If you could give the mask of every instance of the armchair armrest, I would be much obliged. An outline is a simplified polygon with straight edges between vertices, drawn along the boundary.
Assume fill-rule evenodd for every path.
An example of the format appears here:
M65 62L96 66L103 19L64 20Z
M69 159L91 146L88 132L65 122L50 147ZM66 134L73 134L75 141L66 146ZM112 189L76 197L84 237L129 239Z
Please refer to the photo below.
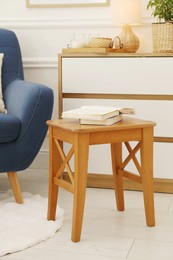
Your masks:
M5 105L7 109L7 113L11 114L19 118L21 122L21 128L17 143L19 155L22 159L21 162L23 166L20 165L20 168L25 168L27 164L29 165L32 159L38 151L46 135L47 129L46 121L51 118L53 106L53 90L43 85L29 82L21 80L16 80L9 84L3 94L4 98Z

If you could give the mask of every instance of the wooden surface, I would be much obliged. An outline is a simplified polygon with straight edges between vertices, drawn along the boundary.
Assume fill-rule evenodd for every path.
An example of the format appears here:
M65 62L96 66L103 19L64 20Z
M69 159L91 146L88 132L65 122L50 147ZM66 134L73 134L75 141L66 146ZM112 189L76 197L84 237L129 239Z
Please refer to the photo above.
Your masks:
M66 49L62 49L62 53L99 53L97 54L106 53L124 53L125 51L124 49L120 49L106 48L68 48Z
M115 188L114 187L114 182L112 174L104 174L88 173L87 187L92 188L111 189ZM153 180L154 192L159 193L168 193L173 194L173 180L171 179L157 178L153 178ZM142 186L141 182L137 182L134 180L130 180L123 177L123 184L124 190L138 191L142 191ZM69 180L68 176L66 172L64 172L63 177L64 179L68 181Z
M154 207L153 184L153 129L155 125L155 122L147 121L131 118L125 118L122 122L109 126L102 126L80 125L77 121L65 119L46 121L49 127L50 149L50 173L49 182L48 213L48 220L55 220L57 200L57 191L60 186L73 194L73 209L72 232L72 242L80 242L84 210L87 181L89 150L89 145L111 143L112 164L115 192L118 210L124 210L123 180L123 176L129 179L138 180L142 183L143 189L145 209L146 219L147 226L155 226ZM130 161L133 161L138 171L139 175L124 170ZM122 143L124 142L128 151L128 156L122 161ZM62 144L64 141L72 145L69 151L65 156ZM67 170L70 182L65 183L66 180L62 179L65 167ZM74 158L74 173L73 173L69 162L71 158ZM129 141L137 141L137 144L133 149ZM140 150L140 161L137 160L136 153Z
M79 122L79 120L71 119L67 119L51 120L47 121L47 123L49 126L53 126L55 130L55 128L59 128L59 130L67 130L71 132L75 132L80 133L85 132L83 133L92 132L96 132L120 130L137 129L150 127L154 127L156 124L155 122L151 121L142 120L126 116L123 116L122 121L119 122L110 126L106 126L86 125L81 125Z
M19 182L18 180L17 173L15 172L7 172L8 178L13 192L15 199L17 203L21 204L23 203L23 199L22 194L20 188Z
M68 51L58 54L58 56L63 58L68 57L76 58L79 57L123 57L155 57L153 58L162 57L166 57L171 58L173 57L173 53L120 53L108 52L104 51L103 53L98 53L91 51L93 52L77 52Z

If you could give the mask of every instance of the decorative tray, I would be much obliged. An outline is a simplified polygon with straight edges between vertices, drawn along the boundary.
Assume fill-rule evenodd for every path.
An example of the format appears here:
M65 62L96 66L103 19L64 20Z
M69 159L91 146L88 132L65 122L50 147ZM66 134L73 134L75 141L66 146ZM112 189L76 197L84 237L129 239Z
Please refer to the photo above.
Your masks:
M62 49L62 53L122 53L126 52L123 48L121 49L105 48L65 48L67 49Z

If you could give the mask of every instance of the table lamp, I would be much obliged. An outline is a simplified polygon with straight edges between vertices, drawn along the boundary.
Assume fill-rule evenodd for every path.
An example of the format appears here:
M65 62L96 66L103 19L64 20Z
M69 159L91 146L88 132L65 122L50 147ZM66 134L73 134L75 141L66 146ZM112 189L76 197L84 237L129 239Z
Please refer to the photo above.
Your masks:
M141 0L113 0L112 3L112 12L113 24L116 25L123 25L123 28L121 34L116 37L115 38L113 42L113 48L117 48L117 40L118 42L118 48L122 49L124 53L125 52L135 53L138 50L139 46L139 40L137 36L133 33L131 25L136 25L141 23Z

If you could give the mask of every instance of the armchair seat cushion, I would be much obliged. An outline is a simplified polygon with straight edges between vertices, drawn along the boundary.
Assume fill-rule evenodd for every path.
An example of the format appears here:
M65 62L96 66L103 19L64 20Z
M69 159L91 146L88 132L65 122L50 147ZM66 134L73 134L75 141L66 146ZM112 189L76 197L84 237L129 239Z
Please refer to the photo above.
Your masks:
M21 124L20 119L15 116L8 114L0 113L0 143L6 143L11 142L18 138L20 130Z

